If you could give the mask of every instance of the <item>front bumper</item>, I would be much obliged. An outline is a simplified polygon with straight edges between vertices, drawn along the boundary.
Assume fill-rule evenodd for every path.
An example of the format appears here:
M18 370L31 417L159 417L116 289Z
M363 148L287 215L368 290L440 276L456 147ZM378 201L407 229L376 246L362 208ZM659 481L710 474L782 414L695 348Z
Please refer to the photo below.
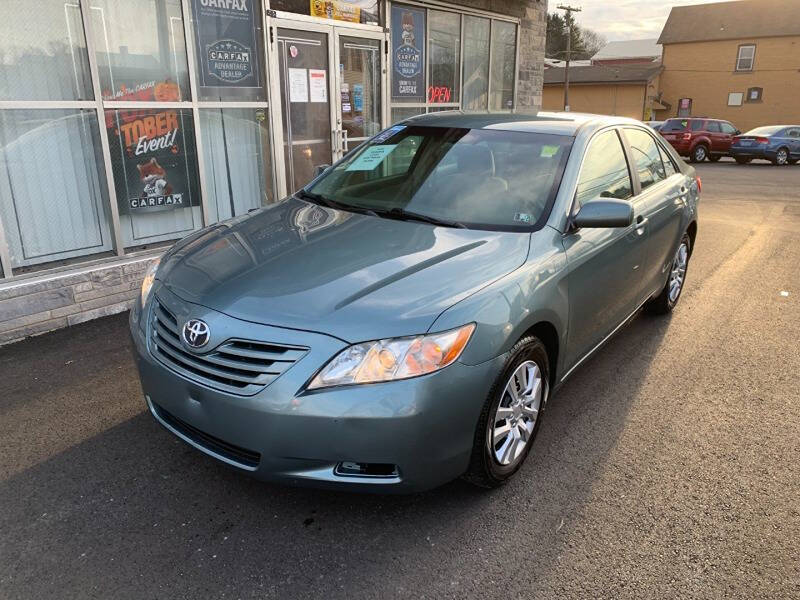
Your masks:
M256 395L244 396L218 391L177 373L154 358L148 348L149 327L141 325L149 320L138 310L131 311L131 328L143 390L151 413L164 426L185 441L209 455L264 480L321 487L410 492L433 488L465 473L471 453L477 421L490 388L503 363L503 356L474 367L457 362L436 373L408 380L304 392L303 385L346 343L328 336L249 323L185 302L161 287L158 298L184 308L186 315L223 325L231 335L246 335L251 339L307 346L310 352ZM340 463L364 463L396 466L396 472L377 476L341 474Z

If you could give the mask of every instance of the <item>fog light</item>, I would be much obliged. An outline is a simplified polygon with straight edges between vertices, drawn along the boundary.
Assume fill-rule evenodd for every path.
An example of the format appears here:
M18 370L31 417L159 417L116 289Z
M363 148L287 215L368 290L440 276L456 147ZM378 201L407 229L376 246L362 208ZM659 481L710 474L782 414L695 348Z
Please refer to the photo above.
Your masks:
M396 465L385 463L363 463L346 461L337 464L334 470L334 475L345 476L372 477L398 477L399 473Z

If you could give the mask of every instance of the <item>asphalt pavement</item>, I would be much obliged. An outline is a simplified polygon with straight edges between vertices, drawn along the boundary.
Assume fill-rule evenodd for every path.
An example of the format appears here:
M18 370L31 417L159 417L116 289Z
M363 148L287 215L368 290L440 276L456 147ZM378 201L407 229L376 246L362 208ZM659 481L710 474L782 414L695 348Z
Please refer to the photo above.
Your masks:
M671 318L638 317L574 375L551 402L533 452L515 479L502 489L487 492L458 481L428 493L409 496L372 496L288 488L254 481L184 445L157 425L146 412L128 343L126 315L107 318L0 348L0 598L782 598L800 598L800 171L800 167L741 166L725 161L699 166L703 187L698 238L681 304Z

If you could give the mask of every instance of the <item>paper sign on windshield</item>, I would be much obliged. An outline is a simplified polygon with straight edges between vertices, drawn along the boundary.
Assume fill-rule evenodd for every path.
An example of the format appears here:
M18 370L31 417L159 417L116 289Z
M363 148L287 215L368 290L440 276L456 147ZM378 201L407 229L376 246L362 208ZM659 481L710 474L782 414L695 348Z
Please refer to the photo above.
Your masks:
M358 156L346 169L346 171L369 171L374 169L382 163L385 158L396 148L396 145L380 145L369 147Z

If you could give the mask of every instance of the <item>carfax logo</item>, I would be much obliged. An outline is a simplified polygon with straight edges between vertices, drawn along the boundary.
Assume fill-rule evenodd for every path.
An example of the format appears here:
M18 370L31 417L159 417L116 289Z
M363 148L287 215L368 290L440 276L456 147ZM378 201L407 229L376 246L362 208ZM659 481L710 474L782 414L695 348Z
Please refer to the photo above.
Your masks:
M209 74L226 83L233 83L238 82L252 75L251 49L233 40L221 40L207 46L208 64Z
M414 77L420 74L422 69L421 51L417 48L415 43L416 37L414 31L414 18L413 13L407 11L402 14L402 43L395 51L395 69L401 76L409 78Z

